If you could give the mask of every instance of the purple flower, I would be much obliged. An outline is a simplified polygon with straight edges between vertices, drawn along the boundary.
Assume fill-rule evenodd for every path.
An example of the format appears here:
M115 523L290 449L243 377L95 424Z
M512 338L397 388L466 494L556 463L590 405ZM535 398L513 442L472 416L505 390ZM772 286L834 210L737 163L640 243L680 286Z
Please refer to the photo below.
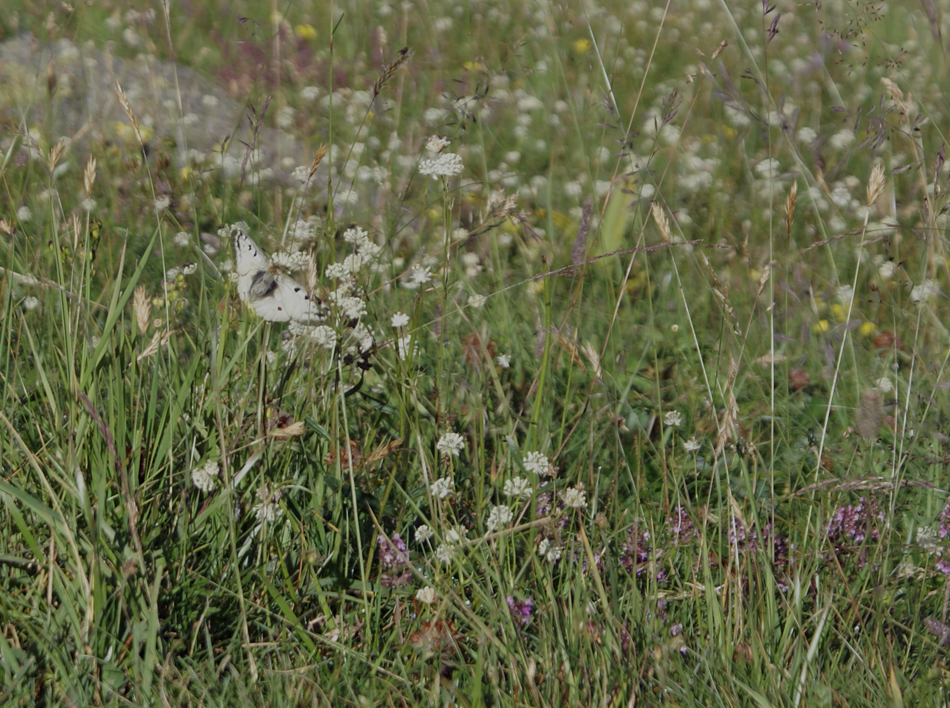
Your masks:
M506 600L510 611L515 618L519 621L523 627L527 627L531 620L531 615L535 605L531 597L522 602L516 601L512 596L508 596Z
M944 508L938 518L938 534L941 539L944 539L950 536L950 502Z
M408 564L409 559L407 553L407 548L406 544L398 533L393 535L391 541L380 535L378 541L378 559L382 568L387 570L404 566Z
M948 560L941 558L935 565L935 569L941 573L945 575L950 575L950 563Z

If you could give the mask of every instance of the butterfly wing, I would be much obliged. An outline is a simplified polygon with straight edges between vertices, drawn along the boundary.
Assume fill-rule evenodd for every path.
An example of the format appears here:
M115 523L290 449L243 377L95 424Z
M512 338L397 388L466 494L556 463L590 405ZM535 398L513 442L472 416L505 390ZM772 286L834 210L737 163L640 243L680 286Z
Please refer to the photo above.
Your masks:
M269 259L241 228L232 227L230 235L231 235L235 272L238 277L237 284L238 295L242 301L249 302L251 298L251 289L254 284L267 274Z
M302 324L314 324L325 320L326 312L320 302L310 297L305 288L288 276L269 272L269 259L246 234L243 230L235 227L231 230L238 294L241 300L249 303L258 315L267 321L280 322L292 321Z
M257 314L267 321L280 322L290 321L302 324L315 324L323 321L327 314L321 303L308 295L306 289L288 276L282 275L268 275L250 287L251 296L248 301Z

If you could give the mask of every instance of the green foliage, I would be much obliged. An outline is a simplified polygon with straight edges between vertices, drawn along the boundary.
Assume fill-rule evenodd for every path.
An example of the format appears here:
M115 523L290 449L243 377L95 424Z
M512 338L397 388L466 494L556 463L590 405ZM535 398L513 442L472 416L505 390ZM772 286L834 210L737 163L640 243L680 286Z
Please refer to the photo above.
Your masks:
M928 9L827 4L776 8L705 3L565 6L431 3L425 6L286 4L193 3L168 14L146 3L14 3L0 13L0 178L0 705L941 705L945 703L950 514L947 498L947 180L944 49ZM324 323L264 322L237 291L228 225L240 222L281 271L323 300Z

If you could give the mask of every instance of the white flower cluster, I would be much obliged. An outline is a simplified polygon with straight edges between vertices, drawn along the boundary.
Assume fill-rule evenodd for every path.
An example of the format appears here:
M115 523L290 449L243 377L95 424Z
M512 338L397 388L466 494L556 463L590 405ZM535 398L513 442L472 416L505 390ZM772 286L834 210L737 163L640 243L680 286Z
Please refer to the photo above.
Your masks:
M419 167L419 173L424 176L431 176L434 180L443 177L451 177L461 173L463 166L462 158L458 154L452 153L439 154L435 159L425 159L420 162Z
M208 461L201 467L197 468L192 471L192 481L195 487L206 493L211 492L214 488L216 479L220 471L220 467L218 461Z
M519 500L525 500L531 497L532 493L532 487L527 479L520 477L515 477L506 481L503 488L505 496Z
M430 488L432 495L440 499L444 499L450 495L454 490L454 481L450 478L445 477L434 481Z
M431 280L431 271L429 267L423 266L418 264L414 264L411 269L408 278L401 283L405 289L415 290L427 283Z
M437 443L437 450L446 457L459 457L460 452L464 447L464 438L459 434L454 432L450 432L443 435Z
M549 463L547 456L540 452L528 452L524 459L523 463L526 471L531 472L540 476L548 473Z
M486 522L486 528L490 534L501 528L507 527L511 522L513 518L513 513L508 507L499 505L493 507Z
M279 519L283 512L279 505L279 501L282 495L281 491L273 492L270 491L269 485L265 484L255 493L260 502L254 506L253 511L255 518L260 522L265 522L269 523Z
M307 268L309 261L309 256L306 252L300 251L291 253L283 252L273 253L271 257L271 264L290 272L297 271Z

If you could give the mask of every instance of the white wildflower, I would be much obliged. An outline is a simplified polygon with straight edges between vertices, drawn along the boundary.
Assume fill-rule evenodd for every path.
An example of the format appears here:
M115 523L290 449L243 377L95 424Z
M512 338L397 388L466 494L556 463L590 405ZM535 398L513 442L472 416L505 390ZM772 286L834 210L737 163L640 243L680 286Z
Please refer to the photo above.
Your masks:
M529 480L520 476L507 480L504 485L503 490L506 497L514 498L520 501L525 500L532 495L532 489Z
M328 265L325 271L325 277L330 280L337 280L349 277L349 272L345 263L334 263Z
M416 264L412 266L408 279L403 282L403 287L414 290L427 283L431 280L431 270L427 267Z
M192 471L192 481L194 486L203 492L208 493L212 491L215 485L215 481L220 471L219 463L215 461L208 461L201 467L197 468Z
M391 319L391 327L396 328L402 327L408 325L410 320L409 316L405 314L400 311L394 314Z
M318 347L330 350L334 349L336 342L336 334L334 330L324 325L321 325L314 328L310 334L310 336Z
M506 354L501 354L497 356L496 361L499 367L503 369L507 369L510 368L510 356Z
M587 507L586 492L584 489L577 487L566 489L561 495L561 499L565 506L577 509L582 509Z
M255 518L260 522L272 522L279 518L284 513L278 503L282 495L280 491L271 493L269 485L265 484L255 493L260 502L254 506L253 511Z
M464 439L460 434L453 432L448 432L442 436L437 443L437 450L443 455L447 457L453 456L457 458L464 447Z
M698 451L702 447L702 443L694 436L683 443L684 450L688 453L692 453Z
M440 499L444 499L450 495L454 490L454 480L448 477L444 477L434 481L430 488L432 495Z
M31 220L32 216L32 212L28 206L21 206L17 211L17 218L22 222L27 222Z
M683 421L683 416L678 410L670 410L664 416L664 423L666 426L677 427L681 425Z
M524 458L523 464L526 471L534 473L540 476L546 474L549 468L549 459L545 454L535 451L527 453Z
M478 309L484 305L486 301L486 296L478 294L474 294L469 297L468 302L469 306Z
M499 505L493 507L486 523L486 529L490 532L494 532L500 528L507 527L513 519L513 513L508 507Z
M454 153L443 153L434 159L426 159L421 161L419 167L419 173L424 176L431 176L434 180L443 177L451 177L461 173L463 166L463 162L461 157Z
M434 603L437 598L435 590L429 585L418 590L415 596L420 603L427 605Z
M428 525L424 524L416 528L415 539L417 543L423 543L434 537L434 533Z
M561 558L562 550L561 548L548 539L542 539L538 546L538 554L549 563L554 564Z
M185 247L189 245L191 236L190 234L184 231L179 231L173 238L173 242L176 246L181 247Z

